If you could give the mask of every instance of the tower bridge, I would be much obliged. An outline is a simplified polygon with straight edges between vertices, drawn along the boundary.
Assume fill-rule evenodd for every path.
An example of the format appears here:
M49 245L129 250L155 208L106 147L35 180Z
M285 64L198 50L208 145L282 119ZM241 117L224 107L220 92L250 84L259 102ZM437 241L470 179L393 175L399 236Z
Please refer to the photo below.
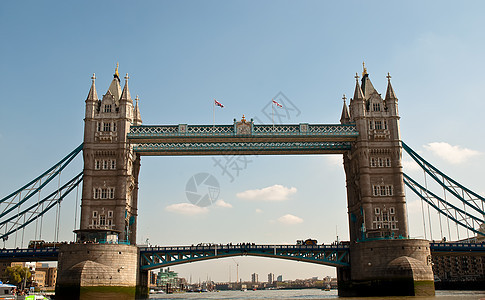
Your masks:
M84 136L83 144L53 167L20 189L0 200L5 206L0 213L0 236L4 239L31 223L63 200L68 193L82 181L80 228L76 230L76 241L45 252L38 249L7 249L0 251L0 258L59 260L58 281L56 295L60 298L90 287L123 287L143 293L147 292L147 270L175 264L240 255L251 255L310 262L337 267L340 296L386 295L433 295L434 291L431 253L445 251L484 253L483 247L470 244L431 243L423 239L411 239L409 235L405 191L406 184L427 203L450 220L483 238L484 198L451 179L423 159L401 141L399 124L398 101L389 77L385 99L375 89L365 68L361 78L356 74L354 93L348 106L345 97L339 124L294 124L260 125L243 117L227 125L143 125L137 97L133 102L130 93L127 74L122 88L117 66L112 82L102 99L98 99L94 74L86 102ZM254 155L342 154L346 177L348 216L350 239L346 245L337 246L262 245L215 247L184 246L178 247L136 247L138 208L138 178L142 156L225 155ZM458 198L459 205L455 205L418 184L403 172L402 157L403 148L438 184ZM83 156L83 172L53 193L26 208L20 208L55 177L82 150Z

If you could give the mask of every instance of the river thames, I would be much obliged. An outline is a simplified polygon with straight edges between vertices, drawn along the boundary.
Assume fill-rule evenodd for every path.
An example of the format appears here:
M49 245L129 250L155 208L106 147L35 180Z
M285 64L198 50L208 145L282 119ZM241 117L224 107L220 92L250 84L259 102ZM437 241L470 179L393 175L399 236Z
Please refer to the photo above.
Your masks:
M325 291L318 289L304 289L302 290L267 290L245 291L223 291L217 292L195 293L165 294L152 294L148 299L334 299L339 298L337 294L337 290ZM396 300L403 299L417 299L422 300L431 299L435 300L454 299L485 299L485 290L483 291L436 291L436 296L432 297L367 297L364 299L392 299ZM340 298L343 299L363 299L361 298Z

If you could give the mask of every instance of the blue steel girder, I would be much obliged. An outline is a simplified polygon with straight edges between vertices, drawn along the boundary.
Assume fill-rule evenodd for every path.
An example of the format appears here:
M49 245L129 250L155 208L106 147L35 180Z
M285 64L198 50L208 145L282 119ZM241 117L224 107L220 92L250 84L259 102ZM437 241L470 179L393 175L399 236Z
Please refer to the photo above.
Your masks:
M59 249L54 247L49 248L35 249L30 248L24 249L0 249L0 261L11 261L21 262L44 261L57 261L58 259Z
M140 268L144 270L149 270L181 264L205 260L230 257L235 256L253 256L273 258L292 260L338 267L344 267L349 266L349 247L346 245L213 245L209 246L188 246L166 247L140 247Z
M137 126L132 126L127 136L133 146L134 151L142 155L249 155L308 154L335 154L341 153L351 149L351 142L355 141L359 134L354 125L343 125L337 124L333 125L311 124L283 125L255 125L251 123L246 123L250 125L250 131L238 132L237 125L195 125Z

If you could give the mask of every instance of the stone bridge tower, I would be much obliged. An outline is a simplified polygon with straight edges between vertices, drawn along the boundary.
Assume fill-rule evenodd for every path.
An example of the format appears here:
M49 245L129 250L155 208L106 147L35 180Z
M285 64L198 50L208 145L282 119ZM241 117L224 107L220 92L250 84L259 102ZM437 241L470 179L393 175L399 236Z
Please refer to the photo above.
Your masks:
M124 87L122 91L117 67L112 81L102 100L98 100L95 84L95 76L92 77L92 85L86 100L84 139L83 153L84 159L84 171L80 230L77 231L78 241L97 241L105 239L128 241L131 245L136 243L136 232L138 177L140 166L140 158L132 149L127 139L127 135L131 125L141 125L141 121L138 103L134 106L131 97L128 85L128 74L126 74Z
M399 123L398 100L391 85L389 73L385 99L375 90L364 65L361 84L357 73L355 91L348 110L344 101L341 119L341 124L355 124L359 135L351 150L344 154L344 165L346 176L349 226L350 234L350 269L339 268L337 273L339 278L339 296L390 295L434 295L433 275L431 265L431 258L428 241L409 239L408 226L402 165L402 150Z

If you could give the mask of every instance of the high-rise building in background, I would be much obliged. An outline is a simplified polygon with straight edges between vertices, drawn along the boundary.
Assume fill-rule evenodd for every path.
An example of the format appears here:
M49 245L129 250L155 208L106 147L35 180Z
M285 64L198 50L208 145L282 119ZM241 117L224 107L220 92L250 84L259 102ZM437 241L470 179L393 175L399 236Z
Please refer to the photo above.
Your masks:
M257 273L253 273L251 276L252 280L252 283L257 283L259 282L258 278L258 274Z
M269 273L268 276L268 284L273 284L274 280L274 275L273 273Z
M277 282L282 282L283 281L282 276L283 275L278 275L277 278Z

